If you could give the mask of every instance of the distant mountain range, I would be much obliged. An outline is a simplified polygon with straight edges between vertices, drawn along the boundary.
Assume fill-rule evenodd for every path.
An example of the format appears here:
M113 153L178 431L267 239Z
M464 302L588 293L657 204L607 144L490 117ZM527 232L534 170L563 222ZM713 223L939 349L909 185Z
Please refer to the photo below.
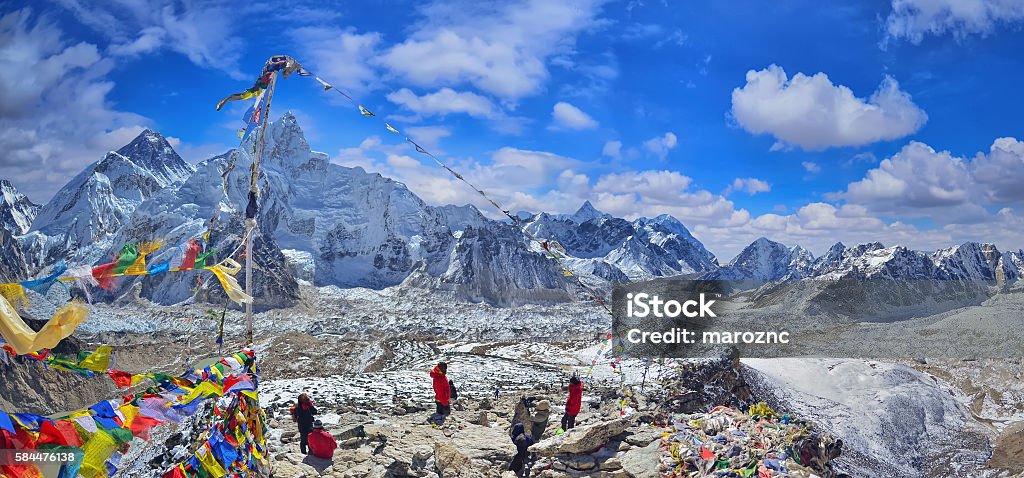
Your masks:
M254 257L258 266L255 292L262 307L288 306L298 300L300 282L320 286L383 288L398 285L427 288L463 301L484 301L502 306L575 300L585 294L574 277L566 277L552 258L513 224L486 218L473 206L430 206L400 183L378 174L330 163L326 153L312 152L293 114L287 113L268 127L262 171L259 226ZM99 264L110 260L124 243L157 239L175 245L202 234L215 217L210 243L221 252L235 249L242 233L251 159L246 150L233 150L191 166L181 158L161 134L147 129L130 143L87 167L43 206L35 205L5 180L0 182L0 277L11 281L45 274L46 268L64 257L71 263ZM725 266L675 218L666 215L629 221L602 213L586 201L575 214L520 214L520 225L536 237L557 241L565 248L565 261L583 283L603 289L614 283L675 276L762 281L813 279L934 279L1017 280L1024 266L1023 251L1000 252L991 244L968 243L929 253L871 243L848 248L839 242L819 259L798 245L791 248L764 238L754 241ZM130 293L168 305L191 297L196 280L185 273L124 280L104 298L110 299ZM216 287L202 291L202 300L223 300ZM221 176L233 159L235 166L224 189ZM176 248L164 248L163 257L173 256Z

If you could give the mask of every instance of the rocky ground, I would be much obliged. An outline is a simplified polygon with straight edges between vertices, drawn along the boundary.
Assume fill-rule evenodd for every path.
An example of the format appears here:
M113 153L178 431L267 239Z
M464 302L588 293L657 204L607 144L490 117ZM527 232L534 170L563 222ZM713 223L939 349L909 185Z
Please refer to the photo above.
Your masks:
M272 416L275 476L501 476L514 450L506 432L514 403L523 395L548 398L555 407L549 433L554 431L565 396L565 382L574 371L588 376L579 428L602 428L600 440L588 434L588 450L538 455L533 476L644 476L639 464L656 466L672 456L671 440L700 434L679 429L719 404L741 410L765 400L774 408L811 421L823 432L844 440L843 454L833 461L836 469L854 476L1013 476L1024 473L1021 450L1024 414L1024 372L1020 360L888 362L842 359L689 361L685 367L644 367L642 361L626 360L612 369L606 359L591 367L601 348L592 331L601 329L592 315L571 316L565 309L497 309L482 305L469 306L465 317L434 303L434 309L355 313L356 301L372 301L360 310L385 306L385 295L364 294L347 298L337 317L311 318L297 310L267 312L257 317L257 343L262 371L261 401ZM103 343L114 345L117 369L179 371L189 362L220 353L214 340L219 315L196 306L147 309L147 320L139 320L139 307L100 306L78 337L85 349ZM0 408L11 411L55 412L118 396L107 381L56 377L62 374L29 363L0 366ZM309 392L325 411L324 418L343 445L330 463L298 455L293 425L280 412L301 392ZM167 427L152 442L136 444L137 453L120 476L155 476L185 450L188 432ZM432 400L427 370L440 359L448 361L462 398L446 425L436 429L426 423ZM617 433L620 380L641 391L626 403L636 420ZM239 312L227 312L225 352L234 351L242 343Z

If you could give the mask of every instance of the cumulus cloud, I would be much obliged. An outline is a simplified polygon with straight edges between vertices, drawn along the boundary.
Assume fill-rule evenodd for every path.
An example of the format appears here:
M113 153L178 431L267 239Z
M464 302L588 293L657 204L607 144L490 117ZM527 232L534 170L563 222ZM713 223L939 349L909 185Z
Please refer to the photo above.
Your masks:
M1017 0L892 0L892 11L885 20L886 39L905 39L914 44L920 44L927 34L937 36L949 33L961 39L971 35L979 35L984 36L992 33L999 24L1007 24L1024 20L1024 3Z
M677 138L675 134L671 132L666 132L664 135L647 140L643 144L644 149L653 155L662 160L666 158L669 152L677 146Z
M1008 204L1024 202L1024 190L1021 186L1024 182L1024 141L1008 137L996 139L990 148L988 154L978 153L970 165L974 181L985 186L981 191L986 197L989 202L997 204Z
M759 193L771 191L771 185L766 181L755 178L736 178L726 189L723 195L728 195L736 191L741 191L751 195L755 195Z
M828 198L863 205L875 212L913 217L928 217L940 224L972 224L992 219L987 207L999 207L1024 202L1024 193L1020 192L1019 184L1024 180L1024 143L1014 138L999 138L994 141L988 153L979 153L971 160L953 155L948 151L938 151L921 142L911 142L897 153L866 173L864 178L849 184L845 191L829 194Z
M846 86L833 84L826 74L820 72L810 77L798 72L790 79L782 68L774 64L763 70L749 70L746 75L746 84L732 91L732 115L741 127L754 134L769 134L777 138L775 149L794 146L809 150L821 150L832 147L855 146L904 137L918 130L927 120L927 114L913 103L909 94L900 90L897 81L887 76L876 91L867 99L858 97Z
M451 86L467 84L487 93L509 100L514 100L537 92L550 75L545 62L556 54L572 52L577 33L593 26L600 5L595 1L564 3L539 0L506 3L434 4L420 10L425 18L406 40L388 49L380 58L380 64L403 81L426 87Z
M559 102L554 105L552 113L553 127L558 128L566 128L576 130L592 129L598 127L598 122L574 105L564 102Z
M452 113L462 113L479 118L496 118L500 113L489 99L471 92L458 92L449 88L443 88L433 93L418 96L406 87L387 95L387 99L393 103L400 105L417 114L425 117L434 116L442 116Z

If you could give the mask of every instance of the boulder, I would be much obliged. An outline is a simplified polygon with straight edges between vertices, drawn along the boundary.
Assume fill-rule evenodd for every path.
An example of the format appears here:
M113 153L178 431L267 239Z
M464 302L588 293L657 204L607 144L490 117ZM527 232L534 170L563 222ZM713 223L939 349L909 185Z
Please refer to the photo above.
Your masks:
M659 462L659 450L660 442L653 442L644 447L636 447L624 453L619 460L624 471L634 478L660 478L660 473L658 472Z
M435 464L438 474L441 478L479 478L494 475L489 470L472 462L470 458L464 454L460 452L458 448L450 442L440 441L435 443L434 450L434 458Z
M600 422L576 427L562 434L544 440L531 446L528 451L544 456L552 456L558 454L579 454L589 452L601 447L613 437L622 433L631 425L630 420L625 417L613 420Z
M362 438L367 436L364 429L364 425L360 423L361 424L351 424L343 425L333 429L332 435L339 441L345 441L354 438Z
M644 447L653 442L660 439L664 432L659 428L648 426L640 426L629 430L631 433L625 436L624 441L635 447Z
M560 455L555 458L567 467L576 470L589 470L593 469L597 466L595 457L589 455Z
M451 442L471 459L482 460L492 463L509 463L515 451L510 437L501 429L474 425L468 425L453 435Z

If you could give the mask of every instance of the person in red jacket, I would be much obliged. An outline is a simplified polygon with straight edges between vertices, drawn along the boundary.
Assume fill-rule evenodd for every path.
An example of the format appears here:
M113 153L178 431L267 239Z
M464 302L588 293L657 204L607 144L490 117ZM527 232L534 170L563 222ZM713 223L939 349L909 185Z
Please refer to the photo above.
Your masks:
M574 427L576 418L579 413L581 408L583 384L575 373L570 379L569 392L565 407L565 413L562 418L561 423L561 428L566 431Z
M436 410L436 414L443 417L450 414L450 400L451 394L449 382L446 375L447 371L447 362L441 362L430 371L430 376L432 379L432 384L435 395Z
M332 435L324 430L323 423L319 420L315 420L313 427L313 431L307 436L308 444L311 454L319 458L326 459L332 459L334 451L338 446Z

